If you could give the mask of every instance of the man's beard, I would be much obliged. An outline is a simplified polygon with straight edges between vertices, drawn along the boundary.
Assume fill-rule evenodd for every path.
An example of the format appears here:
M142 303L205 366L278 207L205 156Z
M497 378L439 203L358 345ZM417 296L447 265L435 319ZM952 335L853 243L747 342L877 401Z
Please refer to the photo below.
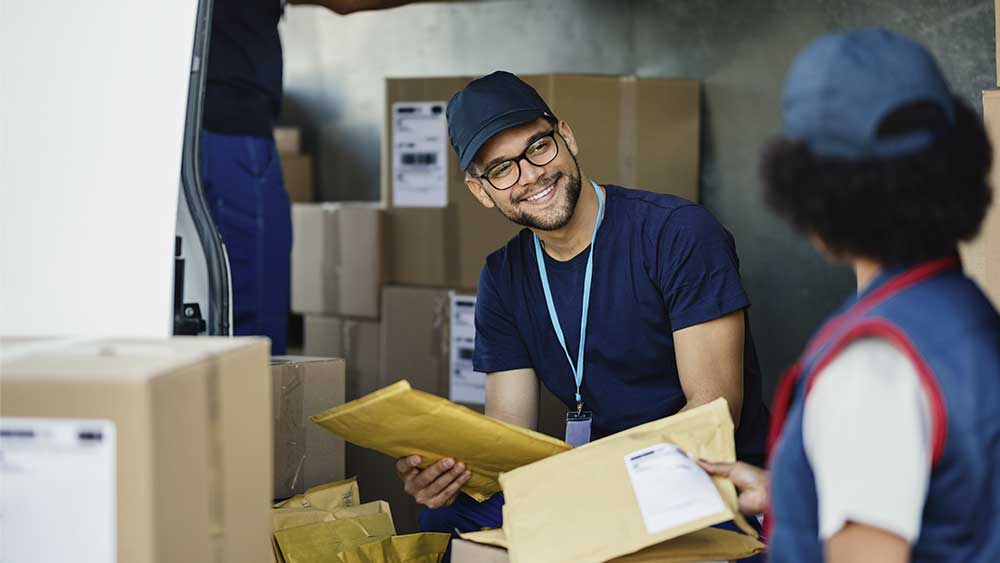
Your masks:
M563 176L567 177L566 193L564 205L554 209L546 217L539 217L533 216L524 211L519 210L517 204L512 205L513 209L509 212L496 205L497 210L508 219L517 224L533 229L544 231L552 231L560 229L566 226L573 216L581 191L581 175L578 163L574 155L573 160L576 173L572 175L566 175L559 172L550 184L553 188Z

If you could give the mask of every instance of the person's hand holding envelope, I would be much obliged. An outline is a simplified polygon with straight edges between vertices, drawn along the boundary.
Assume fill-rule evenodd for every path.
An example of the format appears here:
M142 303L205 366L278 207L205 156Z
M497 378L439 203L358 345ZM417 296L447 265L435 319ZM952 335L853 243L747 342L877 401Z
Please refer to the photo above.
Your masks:
M397 459L397 472L404 485L404 491L413 497L417 503L435 509L451 505L463 487L470 479L472 474L462 462L457 462L450 457L442 459L425 469L420 469L422 457L415 455Z

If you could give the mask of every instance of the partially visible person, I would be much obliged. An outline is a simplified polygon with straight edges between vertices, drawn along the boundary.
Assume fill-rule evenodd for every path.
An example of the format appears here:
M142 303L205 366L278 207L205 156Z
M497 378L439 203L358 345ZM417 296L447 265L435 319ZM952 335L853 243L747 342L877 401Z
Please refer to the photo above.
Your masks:
M950 90L932 56L916 42L878 27L827 36L810 45L792 64L783 95L783 135L766 150L762 166L767 202L832 261L853 266L859 293L822 325L779 388L770 440L770 473L747 464L702 464L709 472L730 477L741 491L739 508L748 514L761 513L767 504L771 562L1000 562L1000 415L1000 317L978 287L963 274L956 246L976 235L992 197L987 181L993 154L979 117Z
M215 223L226 246L232 278L233 335L263 335L270 338L272 354L286 353L287 318L289 311L290 262L292 239L289 197L286 192L273 135L275 120L280 111L282 98L282 48L277 25L286 7L283 0L214 0L200 150L200 171L207 200ZM290 3L322 5L339 14L398 6L415 0L313 0Z

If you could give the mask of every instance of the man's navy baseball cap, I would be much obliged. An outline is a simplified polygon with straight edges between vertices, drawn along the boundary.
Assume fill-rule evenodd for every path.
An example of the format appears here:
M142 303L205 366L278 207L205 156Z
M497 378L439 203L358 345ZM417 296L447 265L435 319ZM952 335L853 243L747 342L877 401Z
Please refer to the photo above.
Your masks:
M869 28L825 36L812 43L794 61L787 77L782 101L783 133L786 138L805 142L816 155L849 160L865 160L898 157L927 149L943 131L921 130L880 138L877 133L883 120L895 110L916 102L927 102L938 106L954 125L954 102L949 87L932 55L918 43L883 28Z
M460 160L461 169L466 170L481 147L494 135L506 129L527 123L543 116L554 117L546 103L533 88L511 73L504 71L498 71L473 81L451 98L446 110L450 141Z

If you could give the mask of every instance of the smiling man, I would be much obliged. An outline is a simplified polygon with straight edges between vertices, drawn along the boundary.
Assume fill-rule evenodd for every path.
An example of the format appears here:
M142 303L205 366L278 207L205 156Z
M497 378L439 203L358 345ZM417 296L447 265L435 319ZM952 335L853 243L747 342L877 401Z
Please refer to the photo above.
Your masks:
M769 415L761 400L760 374L746 313L749 302L741 282L733 237L703 208L680 198L597 183L584 175L576 159L581 149L569 124L556 118L536 91L512 74L499 71L475 81L454 96L448 106L449 133L473 197L526 229L486 260L479 283L476 316L475 370L487 373L487 415L528 428L535 428L539 380L568 406L566 439L575 446L724 397L737 424L737 448L740 459L762 461ZM502 495L480 504L457 492L470 476L460 460L446 459L421 471L417 455L400 459L397 468L408 492L428 508L421 516L421 527L428 531L474 530L501 525Z

